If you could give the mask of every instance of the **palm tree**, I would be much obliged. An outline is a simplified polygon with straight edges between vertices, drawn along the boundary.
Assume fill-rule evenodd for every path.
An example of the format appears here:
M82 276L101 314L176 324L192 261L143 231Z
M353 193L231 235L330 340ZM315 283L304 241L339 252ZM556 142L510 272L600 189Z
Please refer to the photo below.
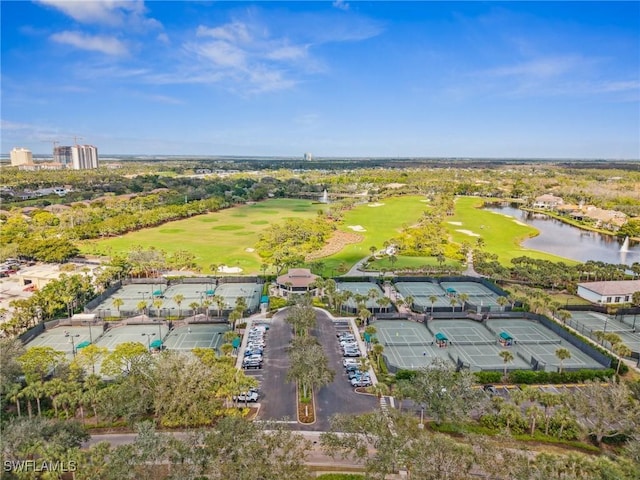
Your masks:
M620 342L614 345L612 349L617 356L618 354L618 361L616 369L616 375L619 375L619 370L622 363L622 358L631 356L632 352L630 348L625 344Z
M504 376L506 379L507 373L507 365L514 360L514 355L508 350L502 350L499 354L499 356L503 359L504 365Z
M434 304L437 302L438 298L436 295L432 295L429 298L430 303L431 301L431 313L433 316Z
M120 316L120 309L124 304L124 300L121 298L117 297L113 299L113 305L116 309L118 313L118 316Z
M147 305L146 301L142 300L143 301L138 302L137 306L137 310L142 314L144 314L147 307Z
M194 301L189 304L189 306L192 311L194 315L196 315L198 311L198 309L200 305L198 302Z
M384 350L384 346L379 343L377 343L373 345L372 349L372 353L378 366L380 366L381 357Z
M222 345L221 345L220 349L223 355L226 356L230 356L233 349L234 349L232 344L230 343L226 343Z
M372 245L371 247L370 245L369 251L370 251L372 256L374 256L377 250L377 247L376 247Z
M173 301L178 305L178 318L182 317L181 316L181 305L182 303L185 299L184 295L180 294L177 294L173 297Z
M160 315L160 308L161 308L163 303L162 299L157 298L159 299L153 299L153 305L156 309L156 315L159 319Z
M458 301L458 299L457 298L452 296L450 299L450 304L452 308L452 312L455 312L455 306L457 305Z
M458 295L458 300L460 303L463 310L464 308L464 306L468 299L469 299L469 295L465 293L462 293Z
M504 311L504 307L509 303L510 303L507 297L503 296L499 296L496 300L496 303L500 306L502 311Z
M560 363L559 369L559 373L562 373L563 367L563 361L568 359L571 358L571 354L569 350L564 348L560 348L555 351L555 356L559 359Z
M393 268L398 259L397 258L395 255L389 255L389 257L388 257L390 264L391 262L392 269L393 271Z
M562 309L560 311L559 309L556 315L562 322L564 324L566 324L566 321L571 318L571 314L569 311Z

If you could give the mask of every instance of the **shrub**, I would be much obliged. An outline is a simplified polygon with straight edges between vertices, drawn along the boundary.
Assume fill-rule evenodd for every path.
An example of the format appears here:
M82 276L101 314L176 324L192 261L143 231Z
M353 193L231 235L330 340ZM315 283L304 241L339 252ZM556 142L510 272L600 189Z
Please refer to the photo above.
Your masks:
M502 373L497 371L481 371L473 373L476 378L478 383L483 384L500 383L502 378Z
M412 370L398 370L395 376L397 381L398 380L411 380L416 376L417 372Z
M269 302L269 310L274 311L284 307L287 306L287 299L279 297L270 297Z

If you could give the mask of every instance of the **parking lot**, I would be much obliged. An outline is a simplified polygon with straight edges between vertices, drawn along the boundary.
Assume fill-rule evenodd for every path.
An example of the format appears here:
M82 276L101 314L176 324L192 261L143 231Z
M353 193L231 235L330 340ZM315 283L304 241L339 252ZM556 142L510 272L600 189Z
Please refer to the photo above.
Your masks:
M297 420L295 384L286 381L286 377L289 366L288 350L292 336L291 327L285 321L287 310L276 313L271 320L265 343L263 369L244 371L255 378L260 382L260 409L258 415L258 420L272 420L293 422ZM348 413L355 414L367 412L375 408L378 402L376 396L357 394L349 381L346 372L342 364L343 358L337 339L338 330L345 331L347 323L335 324L324 312L316 311L317 327L310 332L318 338L329 360L329 365L336 373L333 382L315 392L316 410L316 421L313 425L298 426L306 430L328 430L330 423L330 417L338 413Z

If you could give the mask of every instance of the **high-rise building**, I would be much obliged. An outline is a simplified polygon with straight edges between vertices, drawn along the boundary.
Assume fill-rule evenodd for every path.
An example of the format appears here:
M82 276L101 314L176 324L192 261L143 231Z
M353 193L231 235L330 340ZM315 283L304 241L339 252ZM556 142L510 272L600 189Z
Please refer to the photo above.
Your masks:
M309 161L313 160L313 156L312 153L304 153L304 159L305 161Z
M76 170L85 169L95 169L99 167L98 158L98 152L96 146L86 145L76 145L71 148L71 160L72 168Z
M32 152L28 149L21 147L15 147L11 150L10 154L11 166L33 165Z
M72 146L55 146L53 152L53 162L66 166L70 166L72 163Z

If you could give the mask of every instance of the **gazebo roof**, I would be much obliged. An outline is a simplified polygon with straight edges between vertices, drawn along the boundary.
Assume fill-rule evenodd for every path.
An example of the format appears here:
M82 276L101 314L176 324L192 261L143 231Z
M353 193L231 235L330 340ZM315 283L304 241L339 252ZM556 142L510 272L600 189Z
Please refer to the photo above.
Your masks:
M285 274L278 277L276 281L280 285L285 285L289 283L293 288L307 287L313 283L319 277L316 275L311 273L310 269L296 268L295 269L291 269Z

